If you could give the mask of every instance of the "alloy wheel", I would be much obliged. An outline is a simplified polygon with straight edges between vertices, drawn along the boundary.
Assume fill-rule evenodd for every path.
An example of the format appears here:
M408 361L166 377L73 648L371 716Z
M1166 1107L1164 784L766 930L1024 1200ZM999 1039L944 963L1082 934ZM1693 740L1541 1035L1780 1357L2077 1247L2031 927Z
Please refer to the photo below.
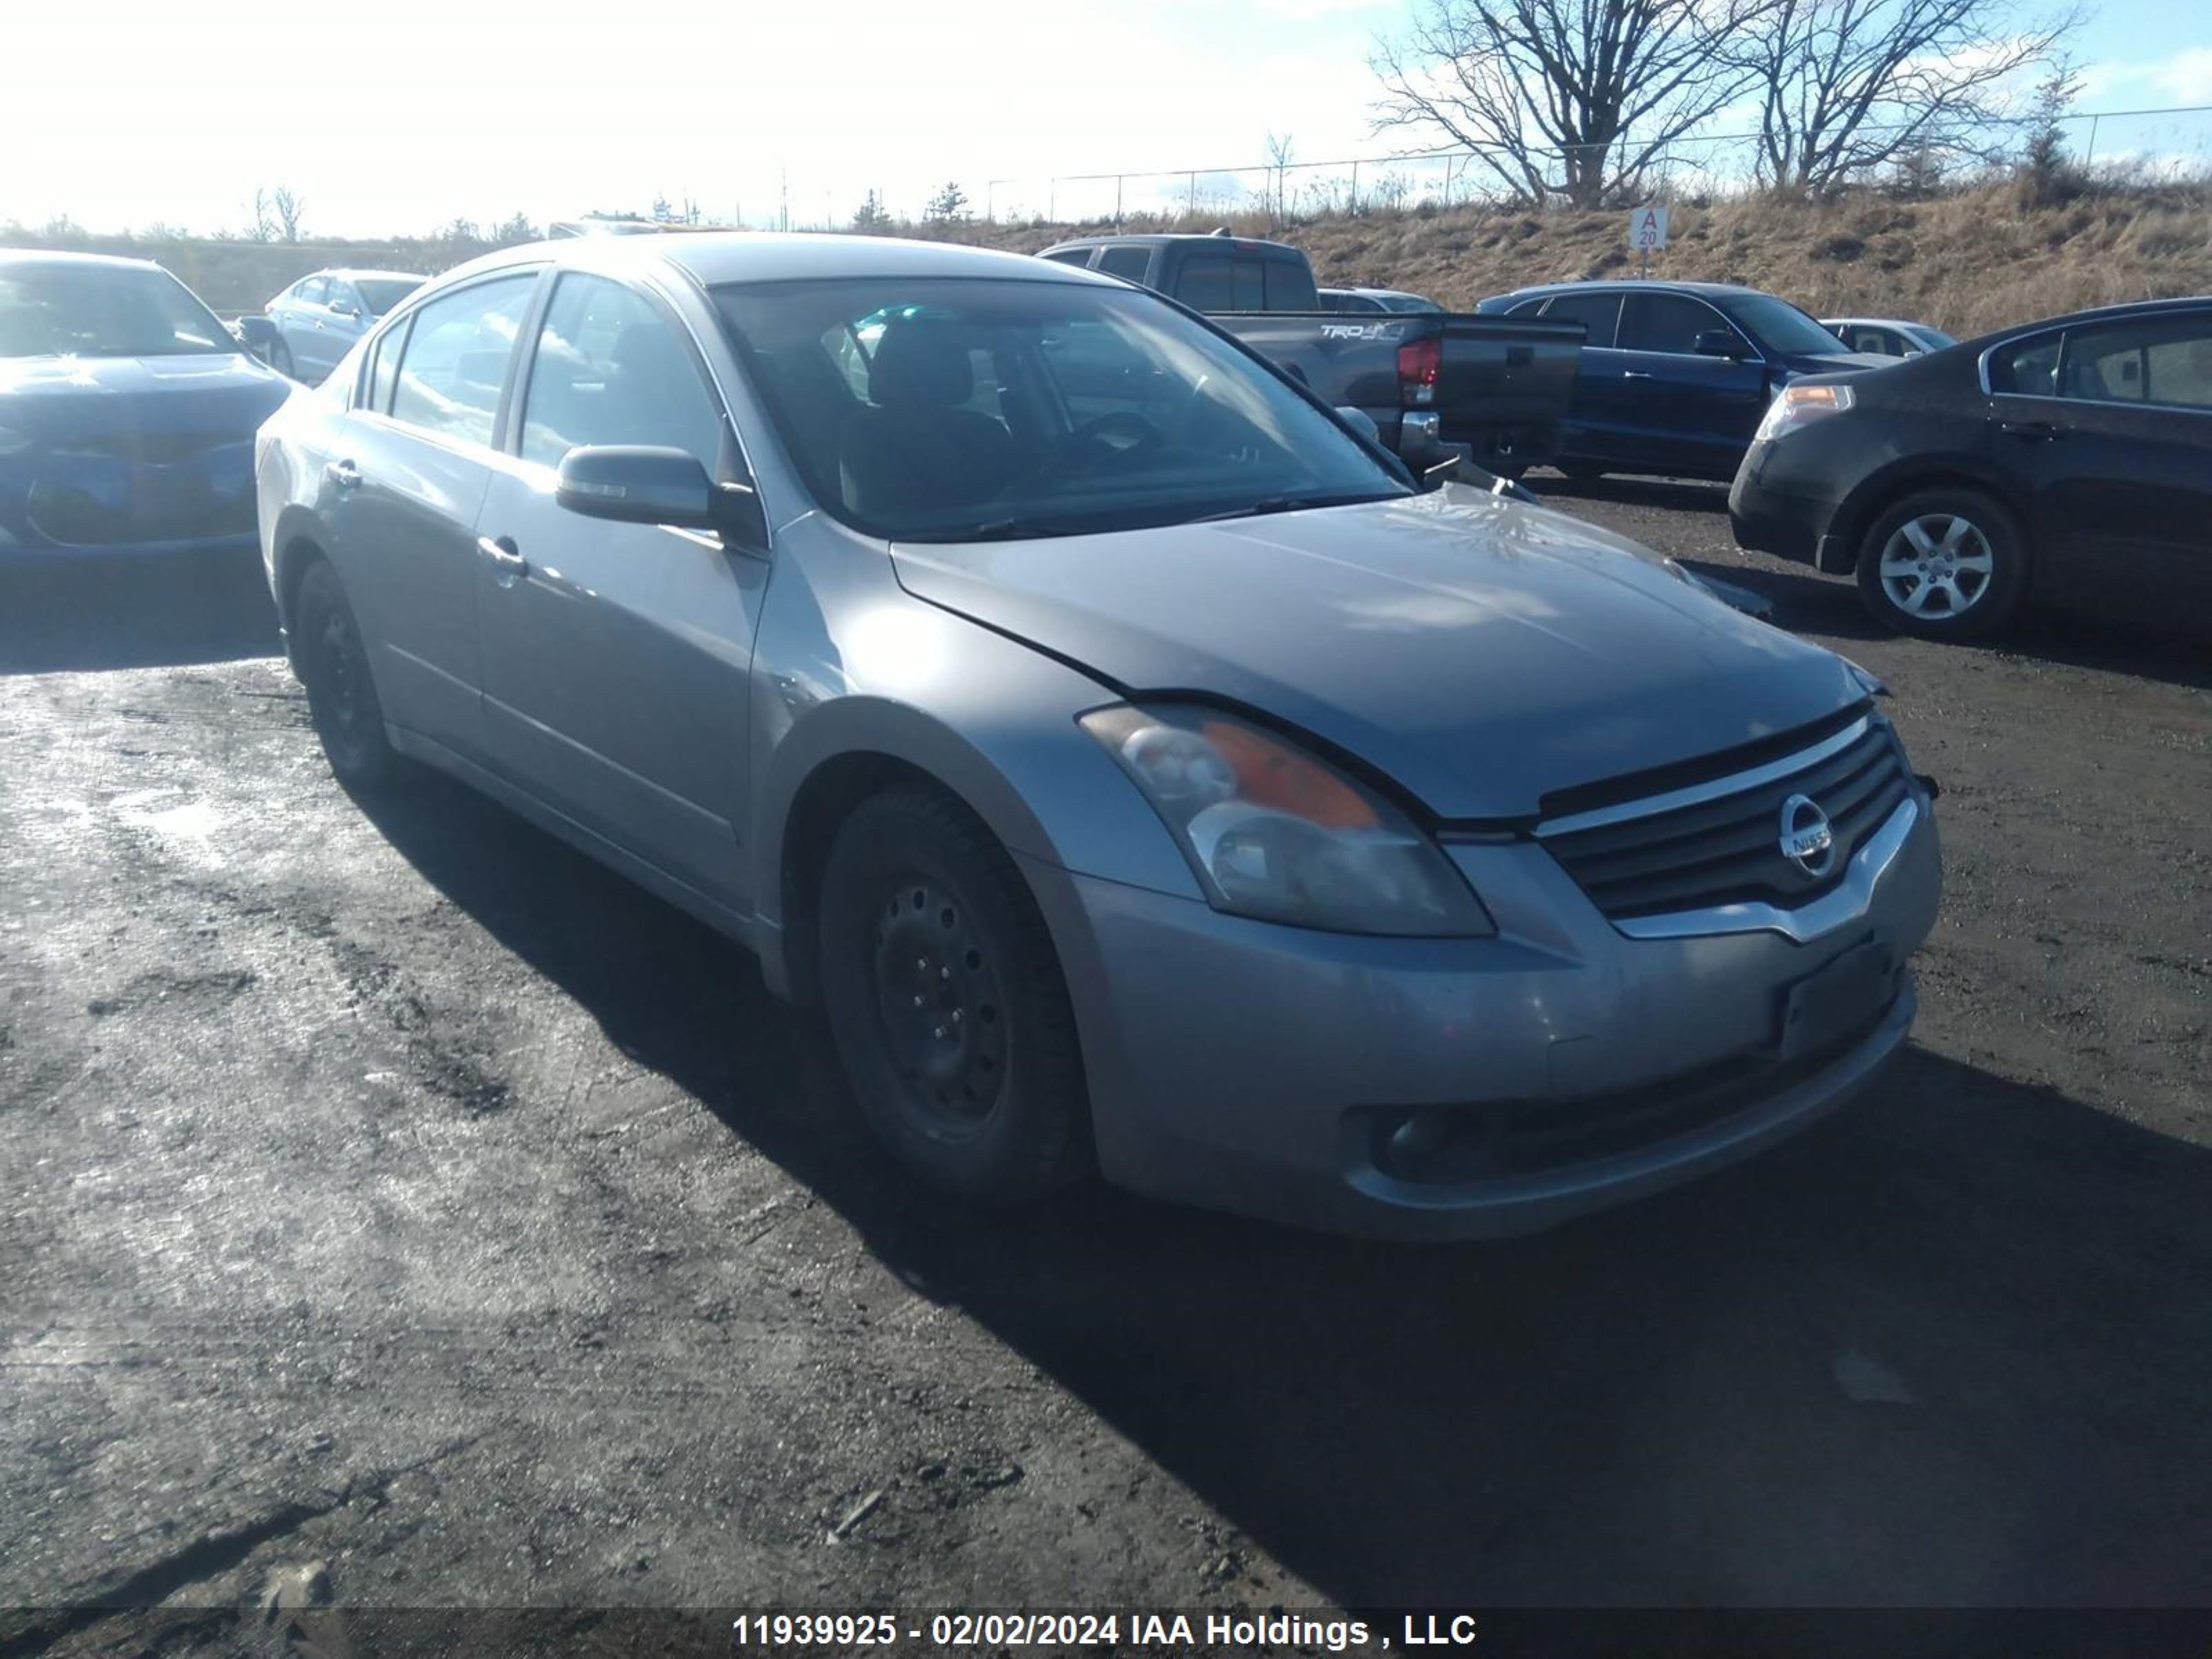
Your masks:
M1905 520L1890 535L1879 556L1878 573L1884 597L1899 612L1912 618L1936 621L1962 616L1974 608L1990 591L1996 569L1995 557L1987 537L1969 518L1952 513L1932 513Z

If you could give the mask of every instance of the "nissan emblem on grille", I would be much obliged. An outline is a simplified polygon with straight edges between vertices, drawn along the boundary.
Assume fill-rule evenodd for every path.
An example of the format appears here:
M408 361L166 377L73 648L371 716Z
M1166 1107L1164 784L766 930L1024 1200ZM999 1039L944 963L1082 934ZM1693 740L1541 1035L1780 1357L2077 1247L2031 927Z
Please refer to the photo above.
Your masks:
M1828 816L1816 802L1802 793L1791 794L1781 807L1779 847L1783 854L1814 878L1825 877L1834 862L1834 836Z

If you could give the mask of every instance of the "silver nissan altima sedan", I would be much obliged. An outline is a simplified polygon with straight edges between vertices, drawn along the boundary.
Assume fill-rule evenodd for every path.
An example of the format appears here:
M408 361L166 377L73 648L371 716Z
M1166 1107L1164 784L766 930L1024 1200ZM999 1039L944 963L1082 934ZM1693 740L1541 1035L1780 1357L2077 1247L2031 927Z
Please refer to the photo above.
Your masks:
M1799 1130L1865 1087L1903 1045L1917 1006L1905 963L1932 925L1941 879L1929 790L1911 770L1870 677L1835 655L1731 611L1632 544L1559 514L1455 483L1425 491L1353 425L1198 317L1114 279L1012 255L877 239L714 234L521 247L465 265L414 295L259 434L258 500L267 571L322 744L347 787L374 790L422 762L454 774L752 948L778 993L823 1005L858 1100L892 1152L946 1190L983 1201L1031 1198L1092 1170L1137 1192L1355 1233L1443 1239L1525 1231L1693 1176Z

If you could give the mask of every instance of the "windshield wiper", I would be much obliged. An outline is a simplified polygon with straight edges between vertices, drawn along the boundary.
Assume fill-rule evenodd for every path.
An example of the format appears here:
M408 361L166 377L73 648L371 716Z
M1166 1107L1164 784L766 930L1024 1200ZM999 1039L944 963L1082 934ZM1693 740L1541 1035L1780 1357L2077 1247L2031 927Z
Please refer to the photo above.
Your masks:
M1330 495L1263 496L1247 505L1199 515L1182 522L1205 523L1292 512L1368 503L1399 498L1400 492L1382 493L1351 493Z
M956 528L926 536L910 535L893 539L913 543L958 543L1030 539L1086 533L1097 526L1068 521L1012 516L988 521L976 526Z

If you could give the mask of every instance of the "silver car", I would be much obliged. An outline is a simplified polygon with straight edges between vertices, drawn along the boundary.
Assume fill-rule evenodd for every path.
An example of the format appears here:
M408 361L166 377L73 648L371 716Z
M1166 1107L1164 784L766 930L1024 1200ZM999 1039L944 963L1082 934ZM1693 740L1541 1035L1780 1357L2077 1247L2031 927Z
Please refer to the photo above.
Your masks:
M1628 543L1556 513L1455 484L1423 493L1391 458L1262 360L1158 296L1087 272L1006 254L881 239L713 235L578 240L503 252L454 270L398 308L315 397L295 398L259 435L259 517L270 580L328 758L349 787L386 787L410 760L450 771L757 951L778 993L823 1005L860 1103L895 1154L951 1193L991 1201L1035 1197L1091 1170L1139 1192L1350 1232L1437 1238L1526 1231L1722 1166L1803 1127L1858 1092L1902 1047L1917 1006L1905 962L1932 925L1941 883L1935 822L1869 677L1836 656L1726 608Z
M301 278L270 301L265 311L275 330L268 349L268 362L280 372L312 383L319 383L380 319L428 279L419 274L371 270L325 270Z

